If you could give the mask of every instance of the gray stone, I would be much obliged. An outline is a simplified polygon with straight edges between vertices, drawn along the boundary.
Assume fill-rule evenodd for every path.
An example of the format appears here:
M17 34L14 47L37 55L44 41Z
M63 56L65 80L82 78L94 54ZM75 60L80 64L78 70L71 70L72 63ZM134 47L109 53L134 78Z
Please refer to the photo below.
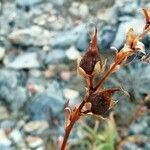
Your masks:
M10 150L10 147L12 143L7 137L4 130L2 129L0 129L0 149L3 150Z
M101 30L98 38L99 40L99 46L101 50L101 51L106 52L109 48L110 50L111 44L114 40L115 35L116 35L117 27L118 26L114 25L109 26L111 25L108 25L104 26Z
M66 59L65 51L60 49L55 49L49 52L48 53L45 57L45 64L56 64L62 62L64 59L65 61L65 57Z
M123 16L127 15L130 16L134 16L137 12L138 2L136 1L126 1L126 3L125 1L119 9L119 16Z
M1 61L4 57L6 49L4 47L0 47L0 59Z
M142 150L142 148L138 147L135 143L129 142L127 143L126 143L122 146L122 150Z
M129 132L133 134L142 134L144 132L145 128L148 128L148 124L144 121L140 122L142 123L134 123L131 127Z
M16 4L20 6L20 7L31 6L32 6L39 3L40 2L42 2L42 0L16 0Z
M38 147L40 147L44 144L43 140L39 137L33 136L27 136L26 139L26 141L30 148L34 149L38 149Z
M87 5L83 3L75 2L73 2L71 8L70 6L69 11L73 16L78 17L84 18L88 16L87 15L89 14L89 9Z
M89 45L90 38L88 34L87 35L87 31L83 30L80 34L75 44L75 45L79 51L85 51Z
M146 143L145 146L145 150L149 150L150 148L150 143Z
M11 110L16 111L22 107L27 99L27 95L26 90L22 85L23 83L21 78L25 78L18 72L7 70L1 70L0 73L0 99L7 103Z
M85 26L81 24L81 25L76 26L73 28L66 30L62 31L57 34L52 38L51 39L51 46L55 48L68 48L72 45L77 42L77 41L85 30Z
M68 59L73 60L77 60L77 58L79 58L81 56L78 50L73 46L71 47L68 49L67 49L65 53L68 58Z
M42 135L44 131L46 131L49 127L49 125L47 121L43 120L38 120L34 121L31 121L27 123L24 127L25 132L30 133L30 134L34 133L35 136L35 134L38 135Z
M29 102L27 107L27 111L29 115L31 120L50 120L52 116L59 116L59 115L63 109L63 108L65 104L65 99L64 99L62 91L59 86L58 82L54 81L51 84L47 85L48 87L44 93L39 94L35 95L31 101L32 102Z
M14 60L11 60L11 57L9 56L4 59L4 63L6 67L14 69L25 69L36 68L40 68L41 66L40 59L38 57L37 53L25 53L21 54L15 57Z
M23 140L23 138L20 131L16 129L12 130L9 136L14 143L18 144L22 142Z
M112 44L112 46L116 46L114 47L119 48L123 45L126 38L127 33L130 28L133 28L137 34L142 33L142 32L144 25L144 21L140 18L131 18L131 20L126 22L122 22L119 26L115 39ZM140 24L140 28L139 26Z
M33 45L36 46L42 46L49 45L50 43L50 37L51 39L50 33L49 31L38 26L31 26L31 27L23 29L16 29L10 33L9 37L10 41L14 44L17 44L27 46Z

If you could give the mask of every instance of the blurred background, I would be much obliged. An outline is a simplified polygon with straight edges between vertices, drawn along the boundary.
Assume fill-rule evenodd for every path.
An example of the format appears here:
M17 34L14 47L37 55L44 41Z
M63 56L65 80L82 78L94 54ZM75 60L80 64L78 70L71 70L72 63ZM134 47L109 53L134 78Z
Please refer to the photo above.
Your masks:
M107 58L109 66L114 57L115 52L109 48L113 46L119 49L123 46L127 30L132 26L138 34L141 32L145 21L143 16L140 12L142 7L150 8L150 0L79 0L75 1L71 0L0 0L0 150L59 150L59 142L62 138L64 133L64 106L67 98L70 98L70 106L77 106L81 100L85 93L85 83L82 77L78 76L76 70L76 61L78 57L84 53L90 42L90 32L89 24L94 23L98 29L98 37L100 50L102 57ZM90 116L82 119L77 123L70 137L68 146L72 150L113 150L117 149L122 150L150 150L150 119L149 115L150 99L150 65L140 61L141 56L139 54L130 64L111 76L106 83L106 87L122 86L130 95L130 98L122 93L114 95L114 99L118 100L118 105L105 115L110 120L100 120ZM150 51L150 33L143 40L147 55ZM114 115L110 115L112 111Z

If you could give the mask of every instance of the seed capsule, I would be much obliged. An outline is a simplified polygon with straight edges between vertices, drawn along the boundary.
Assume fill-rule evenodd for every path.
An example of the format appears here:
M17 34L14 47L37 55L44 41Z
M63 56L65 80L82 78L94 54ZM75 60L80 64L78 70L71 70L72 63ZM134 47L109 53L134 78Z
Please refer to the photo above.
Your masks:
M99 50L97 44L97 30L96 28L95 33L91 41L90 45L85 54L82 58L80 62L79 63L79 67L78 69L79 73L83 75L83 74L92 75L96 70L97 68L100 72L101 67L100 62L100 57Z
M94 114L98 115L102 115L110 109L115 102L112 99L112 97L113 93L120 90L120 88L113 88L109 89L106 89L106 90L94 93L93 93L89 96L89 100L87 101L91 103L91 112Z

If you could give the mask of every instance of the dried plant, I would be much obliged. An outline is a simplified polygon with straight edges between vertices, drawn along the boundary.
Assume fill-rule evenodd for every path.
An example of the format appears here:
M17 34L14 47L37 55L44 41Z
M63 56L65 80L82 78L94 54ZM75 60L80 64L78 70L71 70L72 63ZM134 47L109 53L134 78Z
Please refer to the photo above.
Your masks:
M101 72L102 74L106 64L106 61L102 63L97 42L97 30L96 28L92 38L90 44L82 58L79 59L77 69L79 74L83 76L86 81L87 84L86 89L86 93L80 105L71 109L69 106L69 101L67 101L65 109L65 115L66 119L65 124L65 134L62 142L61 149L61 150L65 150L66 145L68 138L75 123L80 117L85 115L92 114L101 117L110 109L117 103L112 99L113 94L122 90L123 89L119 87L107 88L103 87L103 84L108 78L111 74L117 71L123 66L126 61L128 57L132 56L138 52L140 51L141 52L145 54L144 48L144 44L140 41L150 29L150 10L146 9L143 9L144 14L146 18L146 22L142 33L139 35L136 34L133 28L130 28L127 34L126 38L126 42L123 47L119 52L117 50L116 55L114 61L102 76L96 84L94 84L95 79Z

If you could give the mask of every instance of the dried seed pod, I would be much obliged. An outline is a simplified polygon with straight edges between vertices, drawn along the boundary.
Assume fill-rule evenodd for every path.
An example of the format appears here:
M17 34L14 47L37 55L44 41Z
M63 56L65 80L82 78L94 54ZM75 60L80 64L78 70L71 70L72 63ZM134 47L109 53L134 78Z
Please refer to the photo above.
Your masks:
M95 33L91 41L90 45L85 54L81 59L80 63L79 61L78 71L81 75L85 75L83 76L89 75L89 76L94 74L95 72L99 70L100 73L101 68L100 61L100 57L99 50L97 44L97 30L96 28Z
M99 91L95 93L92 93L89 97L88 102L92 103L91 104L91 112L94 114L98 115L102 115L106 112L111 108L112 108L112 104L113 106L115 102L112 100L112 96L114 92L119 91L120 91L120 88L110 88L112 89L107 89L103 91Z

